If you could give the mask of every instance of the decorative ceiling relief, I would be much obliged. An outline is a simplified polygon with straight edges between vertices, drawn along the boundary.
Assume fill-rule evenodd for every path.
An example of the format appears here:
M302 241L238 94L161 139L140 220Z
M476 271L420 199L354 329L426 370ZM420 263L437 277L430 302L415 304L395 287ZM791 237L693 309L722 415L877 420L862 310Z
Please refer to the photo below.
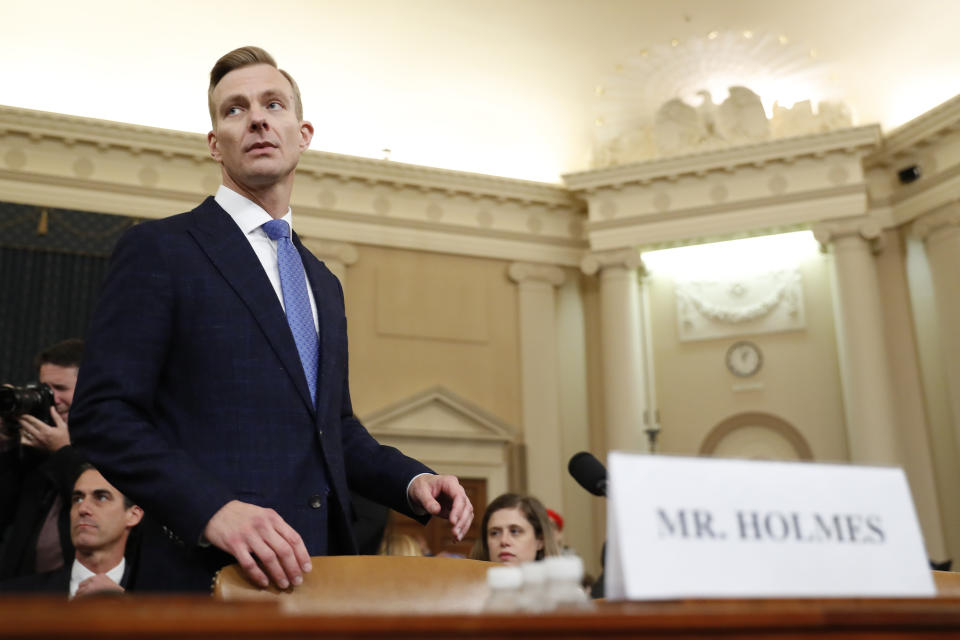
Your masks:
M802 278L798 267L726 278L675 280L679 340L690 341L733 336L794 330L805 328Z
M821 133L854 126L854 117L849 107L830 93L832 81L816 52L793 43L785 35L757 34L748 30L740 32L711 32L704 37L678 40L644 49L616 67L615 73L596 87L595 145L592 166L596 169L666 157L756 143L768 140Z

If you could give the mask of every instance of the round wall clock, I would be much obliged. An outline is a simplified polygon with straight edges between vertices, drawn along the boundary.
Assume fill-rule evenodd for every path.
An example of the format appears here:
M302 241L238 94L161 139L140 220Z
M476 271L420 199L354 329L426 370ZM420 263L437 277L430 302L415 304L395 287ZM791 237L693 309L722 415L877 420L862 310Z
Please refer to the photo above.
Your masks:
M761 350L755 343L748 341L738 341L730 346L726 353L726 364L731 373L739 377L749 377L757 373L760 369L763 362L763 358Z

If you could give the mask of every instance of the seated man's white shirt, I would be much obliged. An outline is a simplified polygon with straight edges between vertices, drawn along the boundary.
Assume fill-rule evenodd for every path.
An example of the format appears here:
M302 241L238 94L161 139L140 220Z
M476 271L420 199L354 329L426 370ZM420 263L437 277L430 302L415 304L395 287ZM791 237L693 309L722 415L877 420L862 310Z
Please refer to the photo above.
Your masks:
M97 575L91 571L75 559L72 566L69 590L69 599L75 596L80 583L87 579ZM107 572L105 575L119 586L122 579L125 567L125 558L121 558L120 563L115 567Z

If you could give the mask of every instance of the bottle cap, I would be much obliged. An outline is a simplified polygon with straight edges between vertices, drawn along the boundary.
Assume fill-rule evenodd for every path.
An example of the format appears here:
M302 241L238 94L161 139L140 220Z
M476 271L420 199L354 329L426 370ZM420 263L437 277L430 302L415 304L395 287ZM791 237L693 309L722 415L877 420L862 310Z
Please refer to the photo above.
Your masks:
M523 573L519 567L511 566L500 566L498 567L491 567L487 572L487 584L492 589L512 589L521 588L523 581Z
M528 584L535 585L544 583L546 579L546 574L543 562L526 562L521 565L524 584Z
M544 567L547 577L552 580L573 580L578 582L582 580L584 572L583 563L579 556L571 555L553 556L546 558L543 562Z

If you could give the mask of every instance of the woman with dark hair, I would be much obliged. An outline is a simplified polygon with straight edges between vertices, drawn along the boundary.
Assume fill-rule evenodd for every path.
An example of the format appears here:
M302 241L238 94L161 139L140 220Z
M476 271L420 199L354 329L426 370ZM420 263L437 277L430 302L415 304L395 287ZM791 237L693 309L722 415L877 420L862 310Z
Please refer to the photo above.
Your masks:
M518 564L542 559L548 556L559 555L559 549L556 543L546 510L540 501L534 497L508 493L499 496L488 505L482 518L481 535L471 554L471 558L510 564Z

